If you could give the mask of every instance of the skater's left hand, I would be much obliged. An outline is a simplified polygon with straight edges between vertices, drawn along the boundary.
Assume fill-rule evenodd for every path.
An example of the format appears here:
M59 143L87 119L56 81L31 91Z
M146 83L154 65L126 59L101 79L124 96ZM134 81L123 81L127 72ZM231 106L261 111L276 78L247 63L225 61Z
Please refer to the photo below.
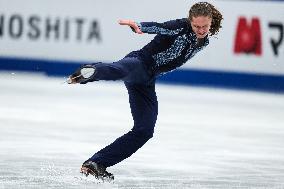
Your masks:
M139 34L143 34L143 33L138 26L135 21L126 19L122 19L117 22L121 25L126 25L130 27L131 27L131 29L135 32Z

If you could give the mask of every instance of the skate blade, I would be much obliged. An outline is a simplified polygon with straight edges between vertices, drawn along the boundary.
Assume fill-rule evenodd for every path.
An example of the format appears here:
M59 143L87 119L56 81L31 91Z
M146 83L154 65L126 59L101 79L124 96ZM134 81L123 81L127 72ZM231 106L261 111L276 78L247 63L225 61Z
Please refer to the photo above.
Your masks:
M89 173L90 174L93 176L97 177L98 176L94 173L96 172L94 172L90 169L85 167L82 167L80 171L80 173L81 173L87 177L88 177Z
M77 83L73 80L75 79L70 77L68 78L63 82L60 84L67 84L65 83L70 84L75 84Z
M100 174L100 176L90 169L85 167L82 167L80 172L81 174L86 176L87 177L90 175L94 176L97 180L100 180L104 182L112 182L114 180L114 176L113 175L105 176L101 176Z
M69 76L62 84L66 84L64 83L71 84L76 84L79 82L76 82L76 79L82 76L82 74L79 75L74 77Z

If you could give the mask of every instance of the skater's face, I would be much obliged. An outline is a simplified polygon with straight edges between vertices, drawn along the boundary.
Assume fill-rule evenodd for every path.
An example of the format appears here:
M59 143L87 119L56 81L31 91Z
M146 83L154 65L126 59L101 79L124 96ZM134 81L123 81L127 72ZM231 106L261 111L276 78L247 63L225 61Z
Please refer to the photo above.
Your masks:
M197 38L204 38L209 32L211 26L212 20L213 19L207 16L199 16L197 17L192 17L191 22L190 20L191 26L192 28L194 33L196 34Z

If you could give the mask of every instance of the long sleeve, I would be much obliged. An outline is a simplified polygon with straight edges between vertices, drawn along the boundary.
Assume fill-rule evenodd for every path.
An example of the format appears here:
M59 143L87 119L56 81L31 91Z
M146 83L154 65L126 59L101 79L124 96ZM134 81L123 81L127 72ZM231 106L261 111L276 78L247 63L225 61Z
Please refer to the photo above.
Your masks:
M186 18L182 19L180 19L168 21L163 23L149 22L145 22L137 23L140 29L143 33L153 34L170 35L175 35L181 32L186 26L188 24Z

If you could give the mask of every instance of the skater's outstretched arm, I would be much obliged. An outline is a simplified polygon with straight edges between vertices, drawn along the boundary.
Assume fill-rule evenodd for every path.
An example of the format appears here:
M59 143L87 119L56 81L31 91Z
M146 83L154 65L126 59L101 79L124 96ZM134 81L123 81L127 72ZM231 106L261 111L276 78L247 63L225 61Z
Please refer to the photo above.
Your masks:
M186 29L189 23L187 19L185 17L184 19L180 19L168 21L163 23L151 22L142 22L138 23L132 20L129 20L125 19L119 20L119 24L122 25L126 25L130 27L135 32L139 34L147 33L150 34L172 35L175 35L182 31L185 27Z

